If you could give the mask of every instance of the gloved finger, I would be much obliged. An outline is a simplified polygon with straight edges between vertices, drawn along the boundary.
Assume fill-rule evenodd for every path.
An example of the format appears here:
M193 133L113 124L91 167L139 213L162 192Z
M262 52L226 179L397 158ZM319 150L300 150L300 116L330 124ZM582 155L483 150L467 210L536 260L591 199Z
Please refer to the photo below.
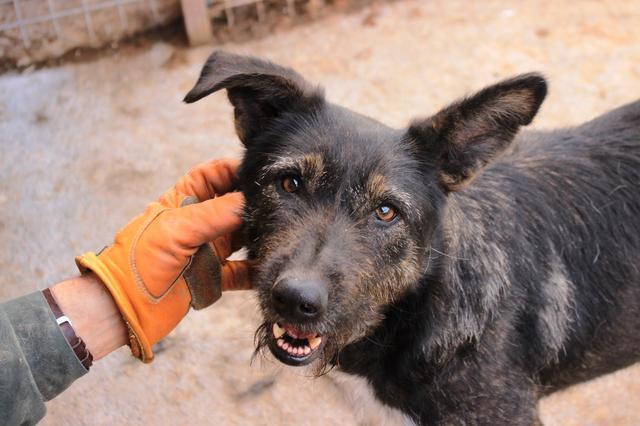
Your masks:
M196 249L201 245L215 240L220 237L240 229L242 222L241 214L244 201L243 193L231 192L219 197L194 204L188 205L172 211L172 216L177 217L175 237L184 247Z
M250 278L251 276L251 271L249 262L245 261L229 261L222 264L221 277L221 285L222 291L241 290L248 290L253 288Z
M240 161L235 159L218 159L197 165L193 168L176 184L175 189L180 193L196 197L201 201L211 199L218 195L222 195L235 189L237 171Z

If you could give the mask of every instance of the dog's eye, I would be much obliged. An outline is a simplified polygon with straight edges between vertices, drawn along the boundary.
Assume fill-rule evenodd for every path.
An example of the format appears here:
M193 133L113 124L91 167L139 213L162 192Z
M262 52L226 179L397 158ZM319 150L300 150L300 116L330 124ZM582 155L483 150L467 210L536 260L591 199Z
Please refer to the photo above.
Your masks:
M395 209L391 206L387 205L382 205L376 208L374 212L377 219L382 222L388 223L393 221L397 217L397 213Z
M299 177L293 175L289 175L281 178L281 186L284 191L288 193L294 193L298 191L301 187L301 182Z

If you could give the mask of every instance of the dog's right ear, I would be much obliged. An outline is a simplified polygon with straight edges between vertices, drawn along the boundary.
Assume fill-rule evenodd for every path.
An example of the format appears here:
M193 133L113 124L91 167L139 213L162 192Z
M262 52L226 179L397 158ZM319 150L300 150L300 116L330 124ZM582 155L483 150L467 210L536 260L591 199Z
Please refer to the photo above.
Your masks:
M254 58L220 51L216 51L208 59L194 88L184 97L184 102L191 103L221 89L227 89L229 99L234 107L235 124L237 135L246 146L275 119L283 113L313 108L323 102L323 92L318 88L313 86L292 69L282 67L272 63Z
M432 117L414 122L409 129L410 136L419 142L436 162L441 186L448 192L460 190L470 183L486 166L497 158L513 141L520 127L530 124L540 107L547 93L547 82L541 74L529 73L512 78L490 86L471 96L454 103L445 108Z

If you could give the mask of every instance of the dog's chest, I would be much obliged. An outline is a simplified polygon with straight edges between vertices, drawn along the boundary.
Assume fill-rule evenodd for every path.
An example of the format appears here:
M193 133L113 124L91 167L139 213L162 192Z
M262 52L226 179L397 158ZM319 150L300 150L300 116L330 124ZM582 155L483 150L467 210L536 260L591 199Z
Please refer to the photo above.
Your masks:
M338 371L331 371L330 376L341 390L343 391L348 403L354 410L359 425L384 426L413 426L416 424L405 414L399 410L388 406L379 401L375 396L373 389L366 379Z

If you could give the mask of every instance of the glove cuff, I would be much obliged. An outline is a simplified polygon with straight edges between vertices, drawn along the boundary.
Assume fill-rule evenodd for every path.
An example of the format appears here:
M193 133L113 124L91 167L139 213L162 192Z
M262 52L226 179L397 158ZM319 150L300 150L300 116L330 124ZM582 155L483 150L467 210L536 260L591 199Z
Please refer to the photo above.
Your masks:
M115 278L106 266L94 252L88 252L75 258L75 262L81 273L85 273L90 270L97 275L112 295L113 299L121 313L128 329L129 344L133 356L146 363L152 362L154 356L152 350L150 343L143 330L134 308L130 302L128 297L119 287Z

